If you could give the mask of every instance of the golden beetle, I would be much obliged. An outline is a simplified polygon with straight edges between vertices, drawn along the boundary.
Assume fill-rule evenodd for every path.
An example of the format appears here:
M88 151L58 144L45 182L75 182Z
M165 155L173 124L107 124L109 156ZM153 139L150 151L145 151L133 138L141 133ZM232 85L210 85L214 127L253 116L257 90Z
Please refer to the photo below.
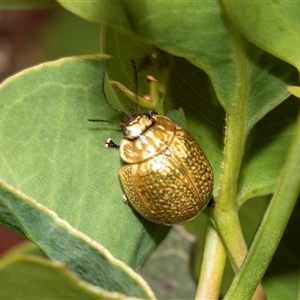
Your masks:
M128 164L121 167L119 171L120 178L126 195L126 200L144 217L153 222L166 225L181 223L191 220L200 214L210 201L213 187L213 176L212 169L207 159L195 140L190 133L179 126L172 120L165 116L159 115L151 110L148 114L139 114L132 112L126 122L119 122L123 129L124 138L119 146L110 139L105 143L107 147L120 148L120 155L123 161Z

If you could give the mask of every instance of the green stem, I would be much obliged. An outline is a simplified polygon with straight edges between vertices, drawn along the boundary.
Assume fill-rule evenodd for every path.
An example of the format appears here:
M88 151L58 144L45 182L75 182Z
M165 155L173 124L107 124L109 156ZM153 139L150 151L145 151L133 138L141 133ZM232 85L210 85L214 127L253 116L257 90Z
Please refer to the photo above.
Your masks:
M237 195L238 180L247 136L245 129L243 107L242 104L240 109L237 105L235 112L228 115L227 121L226 136L224 151L224 161L220 186L220 190L218 200L215 211L215 216L216 224L230 260L232 266L235 272L237 273L247 254L247 246L244 238L239 220L238 212L238 208L236 203ZM265 297L261 286L259 286L254 295L253 299L265 299Z
M226 261L226 253L218 234L212 224L209 224L206 234L205 245L202 262L200 275L198 287L196 294L195 299L218 299L220 293L220 289Z
M232 113L227 119L226 137L224 151L224 160L218 200L215 210L215 216L216 224L228 253L233 269L237 272L243 261L247 253L247 247L242 232L239 220L236 202L237 196L237 187L239 175L245 145L246 137L244 131L243 121L238 117L244 114Z
M300 114L299 114L295 137L290 148L286 162L283 168L277 184L276 189L265 216L252 244L248 255L240 271L234 280L225 298L226 299L249 299L258 283L259 283L275 251L283 233L295 205L299 194L300 184Z

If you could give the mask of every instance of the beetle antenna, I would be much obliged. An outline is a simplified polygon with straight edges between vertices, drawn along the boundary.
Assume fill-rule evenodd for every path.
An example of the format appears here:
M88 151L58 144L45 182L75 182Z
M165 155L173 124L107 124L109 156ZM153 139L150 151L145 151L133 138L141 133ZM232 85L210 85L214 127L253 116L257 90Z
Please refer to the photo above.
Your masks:
M105 90L105 80L103 80L102 85L102 89L105 101L109 106L111 108L115 111L119 113L125 114L127 114L123 112L125 111L119 110L117 109L112 106L109 102L107 98L107 96ZM88 121L95 122L103 122L115 124L120 124L119 122L106 120L96 119L88 119Z
M138 114L140 114L140 108L138 98L138 69L136 63L134 59L131 59L132 65L133 65L134 77L134 86L135 92L137 99L138 106L137 111Z
M102 120L100 119L88 119L88 121L93 122L103 122L107 123L116 124L120 125L120 122L118 121Z
M106 79L105 81L104 79L102 89L103 89L104 97L106 103L115 111L119 113L125 114L124 113L124 111L120 110L117 109L112 106L108 100L105 90L105 83Z

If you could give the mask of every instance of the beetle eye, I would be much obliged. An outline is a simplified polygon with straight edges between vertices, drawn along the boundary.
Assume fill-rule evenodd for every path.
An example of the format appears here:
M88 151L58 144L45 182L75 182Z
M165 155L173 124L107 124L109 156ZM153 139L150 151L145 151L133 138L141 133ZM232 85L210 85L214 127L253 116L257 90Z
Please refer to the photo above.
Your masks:
M150 116L154 116L159 114L153 110L150 110L149 113Z
M125 135L129 135L130 134L130 130L129 130L125 127L123 131L124 136Z

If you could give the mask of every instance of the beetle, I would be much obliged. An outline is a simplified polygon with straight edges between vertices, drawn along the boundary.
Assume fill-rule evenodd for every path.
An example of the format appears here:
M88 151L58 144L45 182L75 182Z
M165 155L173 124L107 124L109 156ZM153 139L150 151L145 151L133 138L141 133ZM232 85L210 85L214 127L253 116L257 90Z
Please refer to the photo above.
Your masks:
M206 157L191 134L166 116L160 115L152 110L148 113L138 113L131 111L127 121L120 121L124 137L119 146L110 139L106 143L106 148L118 148L122 159L126 164L119 169L119 175L125 194L125 202L129 203L145 218L158 224L169 225L187 222L198 216L210 201L213 188L213 174L212 169Z
M137 111L131 110L127 120L119 123L123 130L123 139L119 145L108 139L105 145L108 148L119 148L121 158L126 164L119 169L119 175L125 194L125 203L130 203L144 218L159 224L169 225L187 222L198 216L208 204L213 206L215 202L211 199L213 187L213 171L205 155L191 134L171 119L152 110L147 113L141 113L139 107ZM151 95L140 98L136 92L133 98L138 104L151 102L161 112L165 89L154 77L148 75L147 80L150 85ZM160 66L164 75L169 74L168 66L169 66L167 53L155 51L151 56L152 60ZM118 82L112 81L111 83L117 86L132 99L132 94L129 90ZM132 61L135 72L137 88L137 67L133 59ZM110 122L115 123L110 121L91 119L90 121Z

